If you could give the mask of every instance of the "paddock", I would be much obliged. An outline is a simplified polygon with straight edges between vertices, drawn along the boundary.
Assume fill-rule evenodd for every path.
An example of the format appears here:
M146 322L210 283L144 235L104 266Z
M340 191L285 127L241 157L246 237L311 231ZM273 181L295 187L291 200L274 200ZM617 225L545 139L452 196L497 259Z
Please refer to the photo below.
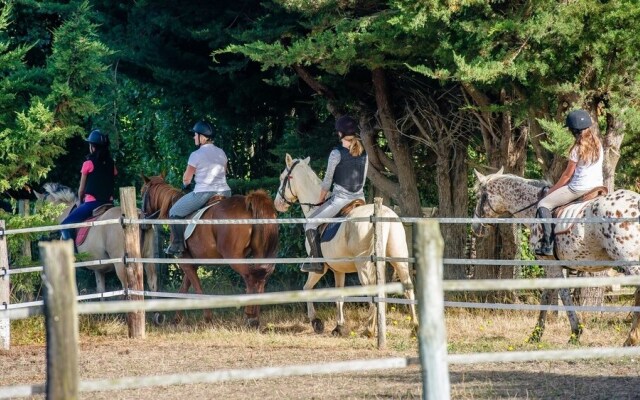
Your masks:
M354 398L379 397L402 398L426 397L423 389L425 369L420 368L416 352L421 345L444 333L446 317L442 319L440 328L436 320L428 336L422 330L427 318L421 318L420 339L412 342L410 335L397 335L406 339L401 346L390 339L385 349L378 350L372 341L357 337L342 339L308 334L304 329L298 328L299 320L284 321L283 326L274 323L261 332L249 332L238 327L228 330L226 338L239 336L253 341L245 353L236 348L231 348L228 355L220 349L225 346L224 331L196 326L174 332L154 328L145 339L123 340L126 336L119 332L95 340L94 336L81 337L79 363L83 385L85 379L96 379L90 367L94 362L98 362L99 376L103 380L125 379L130 373L140 381L148 368L161 366L161 371L155 370L148 373L159 376L161 386L171 381L162 371L171 374L188 371L194 368L200 373L204 370L221 369L218 374L237 375L245 374L245 379L215 384L178 385L152 389L133 389L153 393L153 398L175 398L190 394L202 386L203 393L215 392L217 398L246 398L247 394L272 398L335 398L339 397ZM614 342L616 335L608 331L606 336L612 342L604 342L600 334L576 347L555 342L556 336L550 329L546 335L555 337L540 347L529 347L513 342L504 348L488 346L490 353L478 352L478 347L465 354L463 345L452 339L461 333L474 340L471 331L457 327L447 329L447 342L432 343L438 351L444 351L445 369L436 370L451 380L451 396L455 398L528 398L539 388L566 378L568 392L555 388L553 393L563 393L571 397L581 393L581 398L605 398L592 396L619 393L626 398L633 398L638 392L636 359L640 353L636 348L624 349L617 347L621 341ZM354 355L358 358L352 366L358 373L348 372L325 374L321 367L310 371L313 376L261 379L246 379L252 376L246 369L255 363L259 370L275 366L286 369L278 360L288 365L312 361L349 365ZM2 352L2 365L14 365L12 354L20 359L16 366L31 364L32 372L47 363L37 363L45 350L37 346L29 349L11 348ZM573 280L571 284L561 280L543 282L524 282L534 287L555 287L619 283L638 284L631 278L581 278L579 283ZM443 282L433 278L426 283L440 285L432 288L433 300L442 302L442 290L481 290L470 286L479 282ZM175 357L169 359L162 351L154 352L149 346L171 353L174 346L179 356L190 354L175 336L187 336L187 340L202 344L192 353L194 358L184 357L185 364L176 364ZM526 287L522 281L482 282L484 291L488 288L512 289ZM506 327L514 324L512 315L508 321L492 334L499 343ZM387 363L386 367L368 373L364 370L376 362ZM111 353L109 360L93 361L102 353L100 343L104 344L105 353ZM505 379L494 388L490 382L494 372ZM436 305L429 310L435 315L439 311L444 315L444 304ZM485 314L480 332L494 331L487 324ZM25 385L24 381L16 383L12 380L5 383L4 373L0 385ZM393 337L396 328L392 319L387 336ZM537 385L532 379L534 375L548 378ZM621 320L630 307L620 310L616 320ZM478 394L468 384L469 375L477 386ZM115 395L130 398L127 393L119 390ZM142 392L138 395L132 393L130 397L147 398ZM614 332L621 330L619 325L611 323ZM104 392L105 397L114 398L114 392ZM114 371L116 376L105 375L105 370ZM545 361L554 359L561 360L575 359L580 361ZM595 384L602 384L601 390L594 391ZM10 376L22 369L11 368ZM113 362L111 358L122 359L124 363ZM352 389L359 386L352 382L363 383L361 389ZM27 358L23 357L20 350L28 352ZM220 388L230 389L227 396ZM211 357L206 357L206 349L210 349ZM288 375L300 374L299 364L296 372ZM586 369L589 373L580 378ZM599 381L598 376L608 377ZM142 262L134 258L128 261ZM527 315L528 310L518 314ZM193 333L201 338L192 338ZM438 262L442 269L442 258ZM567 335L560 335L562 341ZM556 372L560 378L554 379ZM0 318L7 314L0 313Z

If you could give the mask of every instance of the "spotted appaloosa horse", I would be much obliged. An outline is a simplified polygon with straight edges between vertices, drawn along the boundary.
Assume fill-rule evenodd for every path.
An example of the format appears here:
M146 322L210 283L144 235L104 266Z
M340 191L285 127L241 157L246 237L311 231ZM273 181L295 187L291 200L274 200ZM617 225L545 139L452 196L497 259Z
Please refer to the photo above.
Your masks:
M558 260L590 260L637 261L640 257L640 224L631 222L614 222L592 223L574 223L555 237L555 252ZM474 217L483 218L491 218L507 216L519 218L534 218L539 198L544 187L550 185L544 181L528 179L509 174L503 174L503 169L497 172L486 176L474 170L477 178L476 193L478 202L475 208ZM612 193L590 200L579 212L571 217L637 218L640 214L639 206L640 194L626 190L618 190ZM627 346L639 344L640 339L638 328L640 313L635 312L629 335L624 344ZM529 224L531 231L530 246L534 247L540 238L541 230L538 224ZM544 329L544 319L546 312L542 311L532 338L539 340ZM590 272L606 270L610 267L570 266L571 269ZM640 265L623 266L627 275L640 275ZM474 223L472 227L475 234L482 237L486 228L486 224ZM547 269L547 276L562 276L560 267ZM581 332L577 319L572 324L572 333L578 337ZM640 290L635 291L635 306L640 306ZM543 297L540 304L548 304L548 298ZM563 295L563 301L568 305Z
M314 210L309 204L316 203L320 195L321 181L309 165L309 157L303 160L294 159L288 153L285 160L286 165L280 177L280 185L274 203L278 211L285 212L294 201L299 201L306 217ZM341 224L334 238L321 244L323 256L327 258L338 258L371 256L375 243L373 239L373 224L369 222L356 222L348 221ZM324 271L320 273L310 272L303 290L311 290L327 271L327 267L333 271L336 287L344 287L346 273L358 273L361 285L376 284L375 264L370 261L325 262ZM408 258L408 250L404 228L400 222L378 222L382 225L381 246L387 257ZM413 284L410 277L408 263L404 261L392 261L391 264L405 289L404 294L407 299L414 300ZM373 214L373 205L363 205L352 209L347 216L351 218L370 218ZM332 332L336 335L343 335L347 333L343 309L343 302L337 302L338 311L336 328ZM325 325L317 318L313 302L307 303L308 316L316 333L321 333ZM369 310L368 323L364 333L367 337L375 333L376 315L375 308L371 302ZM382 205L380 217L398 218L397 214L387 207ZM409 303L414 328L417 324L415 304ZM377 256L385 257L384 253Z

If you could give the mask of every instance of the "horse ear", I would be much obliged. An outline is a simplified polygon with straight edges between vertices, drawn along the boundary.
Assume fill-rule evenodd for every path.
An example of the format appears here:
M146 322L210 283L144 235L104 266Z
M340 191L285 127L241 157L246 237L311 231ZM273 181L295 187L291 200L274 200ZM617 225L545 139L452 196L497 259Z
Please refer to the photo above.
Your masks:
M502 175L504 171L504 167L503 165L497 173L496 171L496 175Z
M166 176L166 171L164 170L162 170L160 174L161 178L164 180Z
M481 173L474 168L474 173L476 176L479 182L482 183L486 180L486 176Z
M285 160L286 165L288 168L292 166L293 160L289 153L286 153Z
M32 189L33 193L35 196L37 200L44 200L45 196L45 194L44 193L40 193L34 189Z
M304 163L308 165L310 161L310 157L309 156L307 157L303 160Z
M143 173L140 174L142 179L143 179L144 183L147 183L151 180Z

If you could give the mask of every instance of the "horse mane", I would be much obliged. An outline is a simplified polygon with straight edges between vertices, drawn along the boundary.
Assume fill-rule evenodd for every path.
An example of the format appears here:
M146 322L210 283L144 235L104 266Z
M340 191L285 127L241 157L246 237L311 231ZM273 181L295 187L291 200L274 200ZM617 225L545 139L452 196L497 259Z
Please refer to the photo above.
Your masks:
M322 181L318 175L309 164L308 164L302 159L295 159L292 161L299 161L298 165L306 167L302 169L304 169L310 181L314 181L315 180L318 184L318 181L320 185Z
M147 189L157 200L156 208L160 210L159 217L162 218L169 218L169 211L177 199L183 196L182 190L175 188L165 181L164 177L160 176L153 176L148 178Z
M486 184L493 181L502 180L515 181L519 183L540 188L549 187L553 185L546 180L524 178L517 175L511 174L492 174L486 176L487 179L481 184ZM475 185L475 192L479 189L481 182L477 181Z
M73 190L67 186L57 183L50 182L44 184L43 188L51 199L49 200L54 203L60 203L71 204L77 202L77 195L74 190Z

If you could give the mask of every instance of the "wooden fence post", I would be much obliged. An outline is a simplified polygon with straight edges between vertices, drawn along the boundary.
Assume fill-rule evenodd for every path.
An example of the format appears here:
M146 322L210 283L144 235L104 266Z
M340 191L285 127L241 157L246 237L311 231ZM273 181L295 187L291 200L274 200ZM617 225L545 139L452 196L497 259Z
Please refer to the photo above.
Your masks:
M377 341L378 349L385 349L386 345L386 302L382 300L376 303L377 309L377 322L378 334ZM386 256L386 249L384 249L381 241L382 233L382 224L374 220L375 257ZM382 285L386 283L386 274L385 272L386 262L377 260L376 263L376 281L378 285ZM374 200L374 216L376 217L380 216L380 210L382 206L382 198L376 197ZM382 299L386 298L386 294L383 288L378 293L378 298Z
M124 229L125 249L125 257L141 258L140 235L140 226L136 224L125 224L123 228ZM136 205L136 196L134 187L122 187L120 191L121 208L125 218L134 219L138 219L138 213ZM126 263L127 286L127 290L144 291L143 278L143 268L141 262ZM128 333L130 338L145 338L145 310L140 310L127 314ZM127 300L143 301L145 296L139 295L127 294Z
M4 233L5 229L5 221L0 219L0 272L4 272L0 279L0 307L5 310L10 301L10 275L8 274L9 268L8 252L6 236ZM10 320L7 318L0 318L0 349L7 350L10 348Z
M44 304L46 331L47 378L46 385L46 399L77 399L79 390L78 365L78 345L77 292L75 276L73 246L70 241L40 242L39 247L44 267L44 271L42 279L44 288Z
M419 315L419 326L418 333L420 358L422 369L423 391L423 399L440 400L450 400L450 387L447 357L447 350L446 329L444 317L443 262L443 251L444 245L437 220L424 220L417 223L414 230L414 255L416 259L417 275L417 295Z

